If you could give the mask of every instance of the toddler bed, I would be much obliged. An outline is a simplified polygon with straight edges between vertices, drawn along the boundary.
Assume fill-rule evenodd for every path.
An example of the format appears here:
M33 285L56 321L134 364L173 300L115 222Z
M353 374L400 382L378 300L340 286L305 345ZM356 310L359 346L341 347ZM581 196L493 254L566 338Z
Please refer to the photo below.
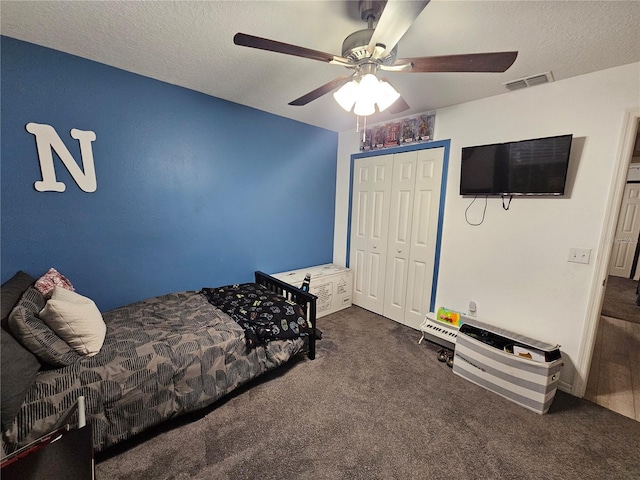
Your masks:
M2 373L2 436L4 453L8 453L51 431L60 417L71 407L79 396L85 396L87 420L92 426L94 451L101 451L166 420L207 406L252 379L283 364L299 353L306 353L311 360L315 355L315 331L316 297L261 272L255 272L255 283L167 294L111 310L102 314L106 329L103 342L96 353L81 354L48 328L40 318L54 302L59 285L49 300L33 286L24 287L30 278L22 278L23 289L11 292L3 284ZM8 316L6 304L19 293L23 294Z

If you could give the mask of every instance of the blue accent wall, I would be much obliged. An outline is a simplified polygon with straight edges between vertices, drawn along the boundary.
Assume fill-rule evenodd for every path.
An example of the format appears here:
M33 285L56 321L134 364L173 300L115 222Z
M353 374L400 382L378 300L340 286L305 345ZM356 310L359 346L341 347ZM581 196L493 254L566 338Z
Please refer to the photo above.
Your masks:
M268 273L332 262L338 134L60 52L2 36L1 43L1 275L3 283L19 269L37 277L53 266L70 279L79 293L93 299L102 311L159 294L253 280L253 270L262 270ZM82 166L79 143L69 135L72 128L95 131L93 149L98 191L89 194L81 190L54 152L56 179L66 184L66 192L37 192L33 184L42 178L34 136L24 129L29 121L53 126L78 165Z

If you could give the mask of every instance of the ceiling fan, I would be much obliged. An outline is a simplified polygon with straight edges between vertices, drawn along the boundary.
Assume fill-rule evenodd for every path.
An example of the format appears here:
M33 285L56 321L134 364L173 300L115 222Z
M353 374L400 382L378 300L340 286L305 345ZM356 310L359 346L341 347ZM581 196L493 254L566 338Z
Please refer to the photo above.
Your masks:
M339 77L292 101L288 105L301 106L335 90L334 97L342 107L361 116L370 115L376 111L374 104L380 112L388 107L390 113L399 113L410 108L406 102L385 79L378 79L376 74L380 71L407 73L438 72L504 72L514 63L518 52L514 51L407 58L397 58L397 44L429 2L429 0L416 1L396 0L360 0L359 9L362 20L367 22L368 28L354 32L344 39L341 56L237 32L233 41L237 45L291 55L343 66L353 70L352 75ZM364 90L365 83L378 96L378 100L365 99L362 90L356 91L360 86ZM358 104L359 97L362 101Z

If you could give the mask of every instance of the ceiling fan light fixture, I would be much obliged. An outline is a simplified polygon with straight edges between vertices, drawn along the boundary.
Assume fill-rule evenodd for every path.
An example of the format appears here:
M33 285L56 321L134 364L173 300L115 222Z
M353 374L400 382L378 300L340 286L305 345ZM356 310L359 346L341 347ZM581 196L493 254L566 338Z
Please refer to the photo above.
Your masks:
M379 111L381 112L385 110L393 104L400 96L400 95L391 84L383 80L379 82L378 88L377 103Z
M361 98L356 101L354 109L354 113L358 116L367 116L371 115L375 113L375 103L376 102Z
M354 80L343 85L340 89L333 93L334 98L336 101L345 111L350 112L354 105L358 96L358 83Z
M365 74L359 81L353 80L345 84L333 94L335 100L345 111L350 112L353 107L353 112L359 116L366 116L374 114L377 106L380 112L384 111L398 99L400 95L388 82L379 80L374 74Z
M379 81L374 74L369 73L362 76L359 83L359 100L362 99L366 101L369 101L377 99L379 86Z

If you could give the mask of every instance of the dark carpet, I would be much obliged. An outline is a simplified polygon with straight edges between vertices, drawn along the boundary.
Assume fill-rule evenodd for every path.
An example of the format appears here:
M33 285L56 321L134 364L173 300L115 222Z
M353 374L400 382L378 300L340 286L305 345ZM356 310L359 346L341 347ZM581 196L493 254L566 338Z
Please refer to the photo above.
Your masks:
M301 358L251 383L205 411L178 419L97 456L97 480L138 479L228 479L435 479L598 479L640 479L640 423L564 392L558 392L548 415L536 414L453 374L451 369L436 359L438 347L425 341L418 346L419 332L354 306L318 320L323 333L314 362Z
M636 303L638 296L636 289L638 285L638 281L626 278L614 276L608 276L601 314L610 317L624 320L636 323L640 323L640 307Z

